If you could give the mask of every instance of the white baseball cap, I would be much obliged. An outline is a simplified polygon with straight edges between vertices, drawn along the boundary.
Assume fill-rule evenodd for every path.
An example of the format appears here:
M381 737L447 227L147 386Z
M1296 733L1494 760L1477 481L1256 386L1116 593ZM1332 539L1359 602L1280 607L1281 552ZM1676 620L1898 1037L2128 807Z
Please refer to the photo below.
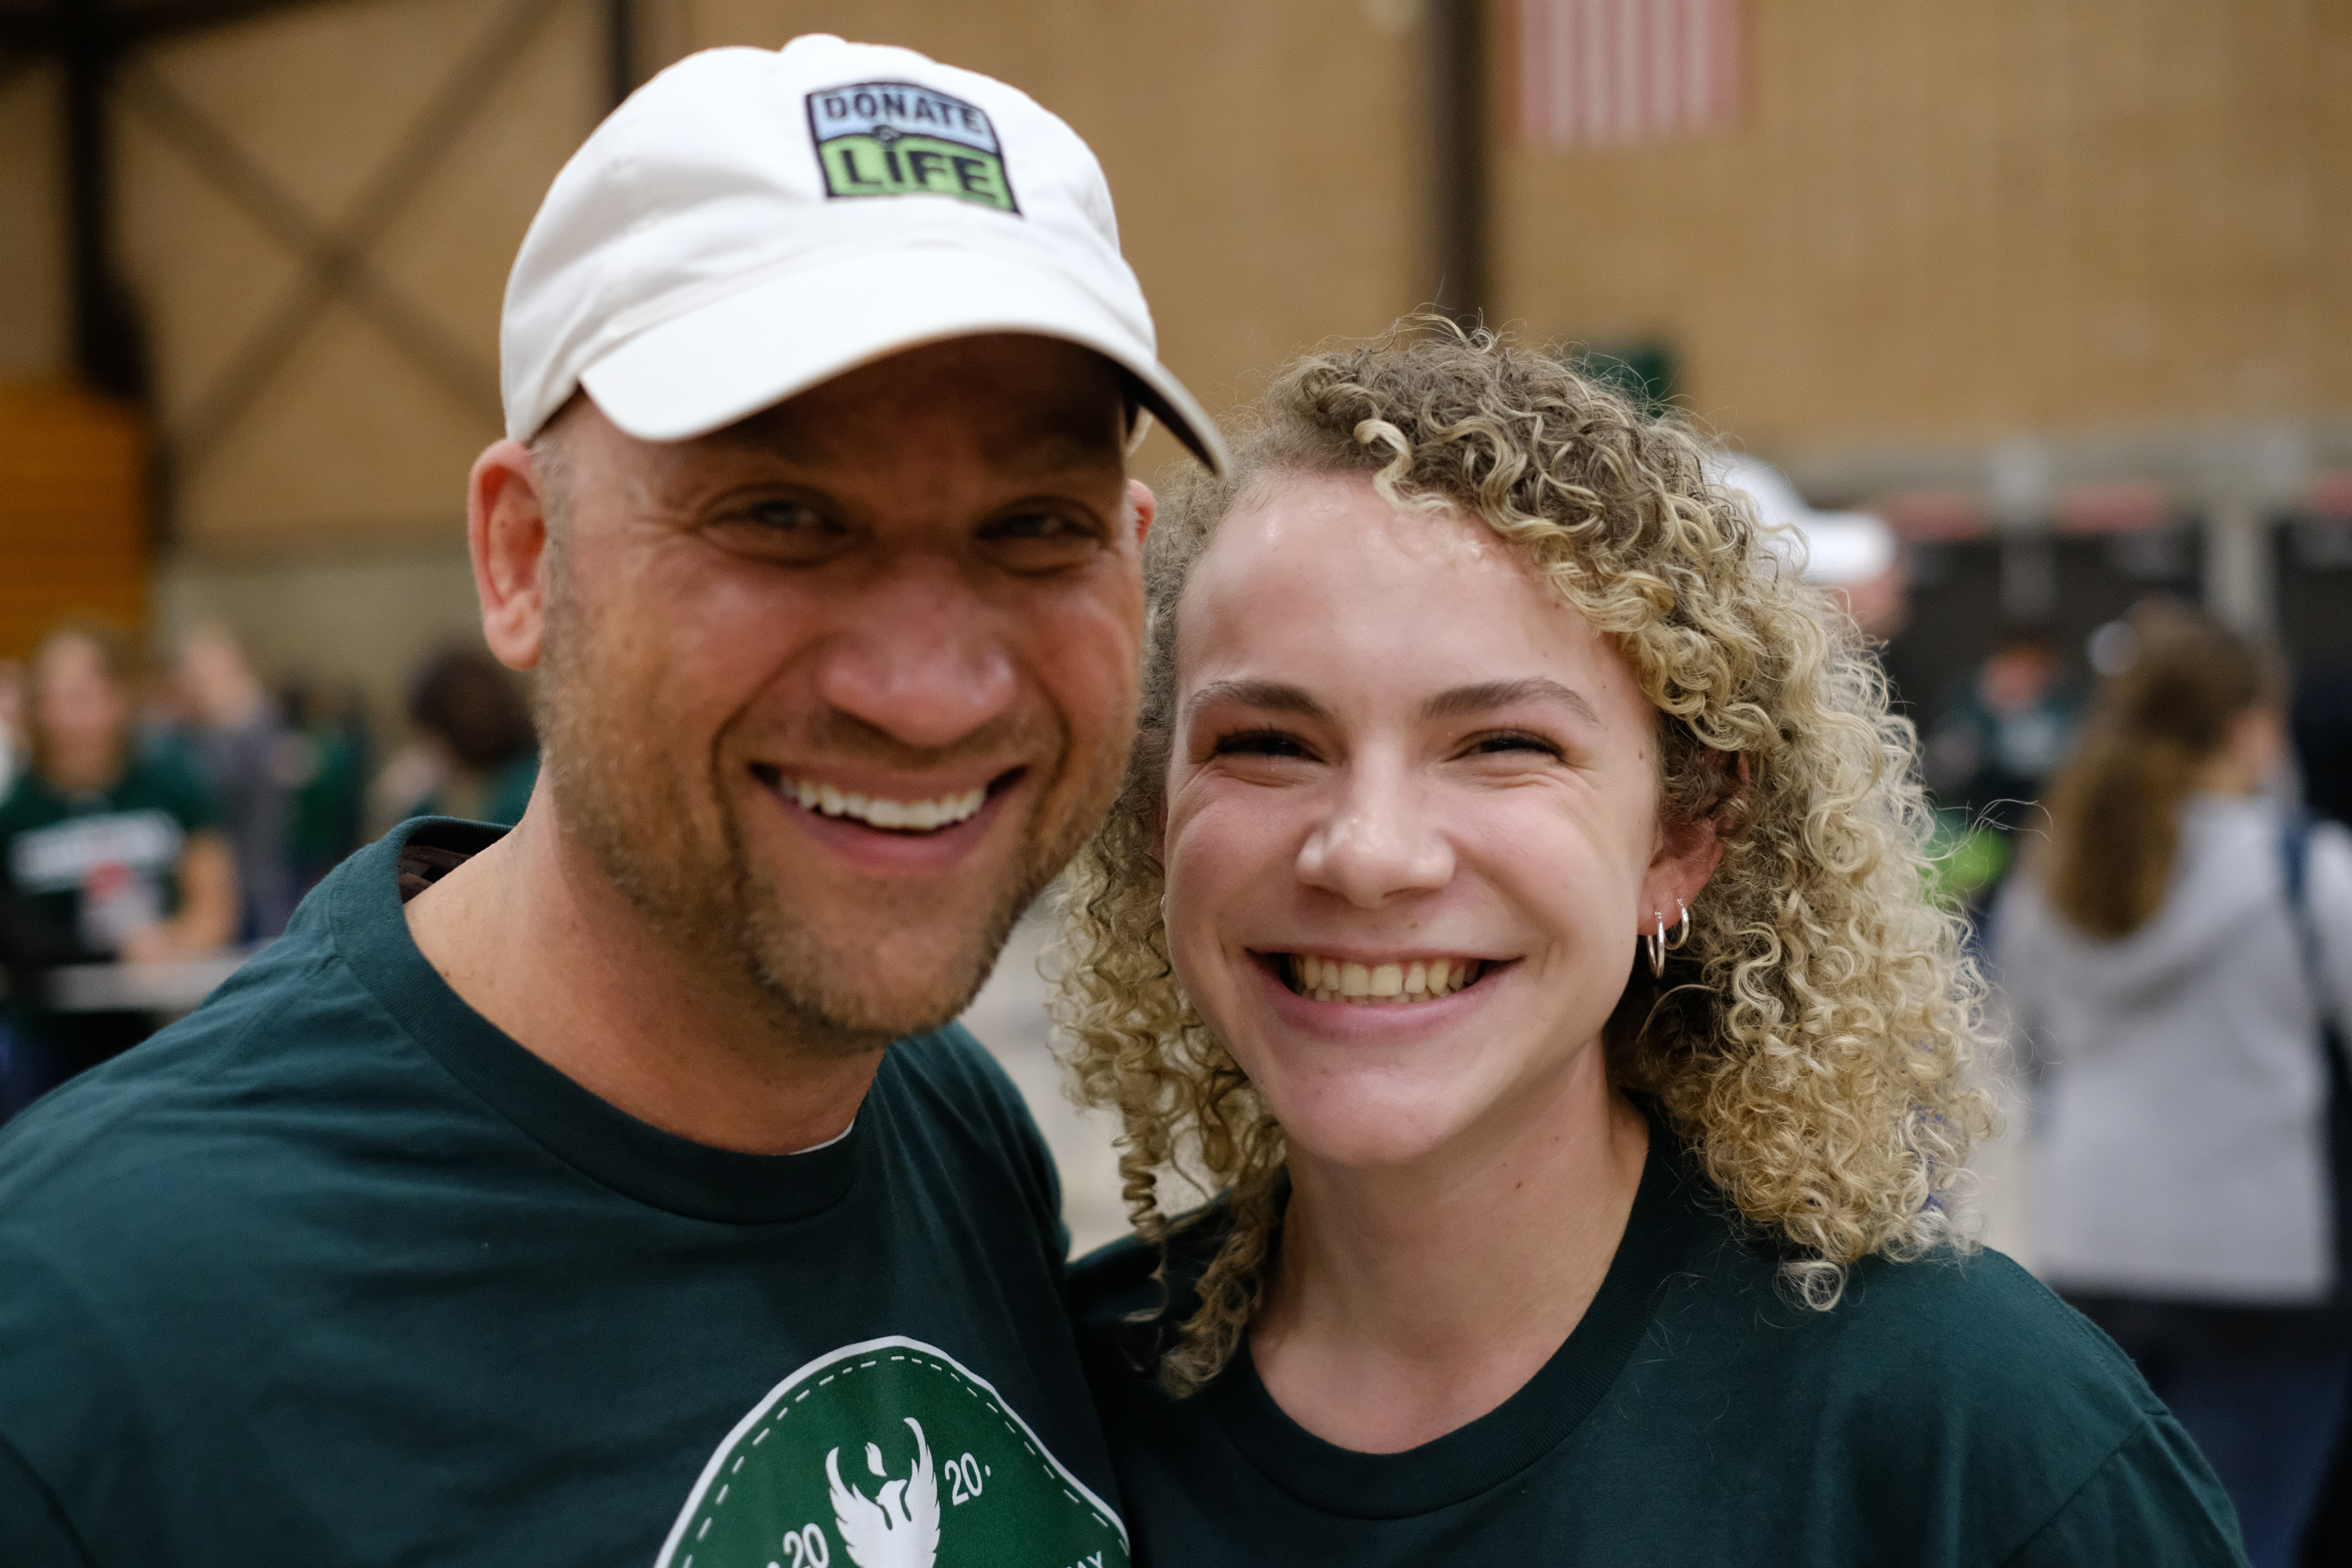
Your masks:
M648 81L599 126L557 176L525 237L508 284L501 327L502 389L509 437L529 440L580 387L619 428L646 440L679 441L719 428L858 366L928 342L992 331L1039 334L1091 348L1132 375L1138 398L1210 468L1225 472L1229 455L1213 422L1159 360L1150 310L1118 246L1112 199L1095 155L1066 123L1014 88L908 50L813 34L775 51L733 47L690 55Z

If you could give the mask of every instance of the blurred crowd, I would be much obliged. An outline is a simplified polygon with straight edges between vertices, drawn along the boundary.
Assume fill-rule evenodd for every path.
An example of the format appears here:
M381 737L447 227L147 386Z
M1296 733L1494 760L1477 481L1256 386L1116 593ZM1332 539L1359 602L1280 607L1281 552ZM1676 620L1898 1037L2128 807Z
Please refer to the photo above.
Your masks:
M0 661L0 1121L73 1075L129 1047L210 988L219 965L277 937L304 894L360 844L411 815L450 815L505 824L519 820L537 777L538 752L530 708L512 676L479 647L450 647L415 669L406 689L404 742L386 754L362 693L292 680L272 689L227 628L199 626L152 667L116 626L79 618L51 627L27 662ZM60 978L109 963L142 966L155 981L131 1005L109 1005L106 987L72 994ZM175 1002L173 977L159 968L192 964Z

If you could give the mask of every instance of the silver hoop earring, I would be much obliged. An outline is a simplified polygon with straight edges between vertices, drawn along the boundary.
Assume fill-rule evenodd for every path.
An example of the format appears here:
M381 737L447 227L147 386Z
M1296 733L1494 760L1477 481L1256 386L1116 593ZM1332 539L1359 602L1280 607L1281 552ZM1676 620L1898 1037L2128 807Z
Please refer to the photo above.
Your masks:
M1653 933L1646 933L1640 939L1647 946L1649 964L1654 978L1664 979L1666 946L1664 937L1664 923L1662 912L1653 911L1656 928Z
M1671 950L1679 950L1686 944L1690 935L1691 921L1688 906L1678 898L1676 901L1680 914L1680 924L1675 937L1665 945Z

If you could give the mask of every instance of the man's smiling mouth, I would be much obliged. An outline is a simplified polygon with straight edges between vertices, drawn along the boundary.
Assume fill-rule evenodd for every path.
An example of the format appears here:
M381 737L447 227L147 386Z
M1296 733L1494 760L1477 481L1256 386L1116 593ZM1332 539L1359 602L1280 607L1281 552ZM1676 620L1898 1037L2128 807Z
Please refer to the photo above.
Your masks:
M850 818L870 827L896 833L920 834L940 831L961 824L979 813L992 794L1015 781L1023 770L1013 769L988 784L926 799L902 799L844 791L834 785L794 778L772 766L754 764L752 771L761 783L787 801L821 816Z

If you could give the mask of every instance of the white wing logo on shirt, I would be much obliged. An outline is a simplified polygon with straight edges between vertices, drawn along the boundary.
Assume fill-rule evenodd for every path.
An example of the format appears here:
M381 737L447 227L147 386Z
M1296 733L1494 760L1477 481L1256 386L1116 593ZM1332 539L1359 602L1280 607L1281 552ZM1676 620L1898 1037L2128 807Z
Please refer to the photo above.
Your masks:
M838 1447L828 1451L825 1463L835 1524L852 1562L859 1568L933 1568L940 1545L941 1515L937 1476L924 1431L919 1422L908 1416L904 1422L914 1433L918 1453L909 1476L904 1479L889 1479L879 1446L868 1441L865 1446L868 1469L884 1481L872 1500L840 1477Z
M1024 1418L990 1383L939 1348L903 1335L848 1343L807 1362L769 1390L714 1449L670 1529L654 1568L935 1568L943 1560L961 1568L1131 1568L1127 1534L1115 1510L1056 1458ZM870 1479L856 1474L861 1450Z

